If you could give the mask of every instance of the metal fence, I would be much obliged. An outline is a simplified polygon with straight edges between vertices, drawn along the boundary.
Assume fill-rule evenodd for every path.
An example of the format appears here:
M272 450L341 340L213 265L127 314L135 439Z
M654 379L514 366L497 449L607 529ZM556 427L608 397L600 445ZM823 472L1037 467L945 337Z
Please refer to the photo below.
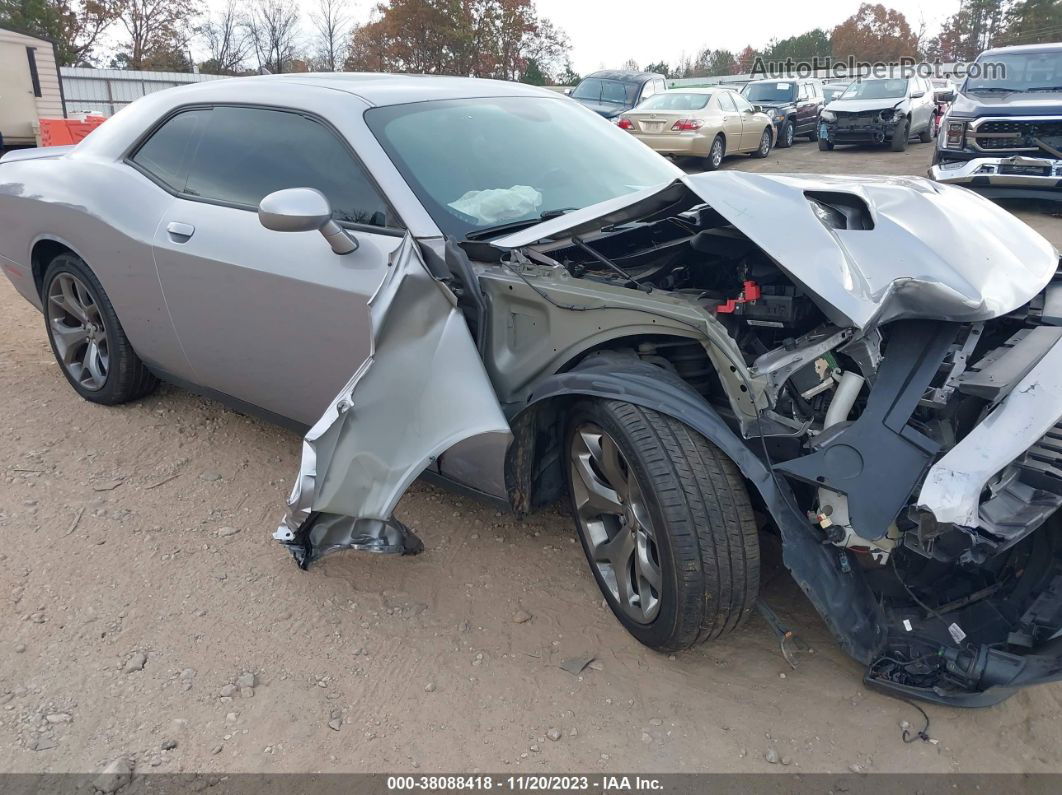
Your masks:
M62 67L60 71L68 115L91 112L109 116L135 100L150 93L181 85L221 78L214 75L168 72L159 72L71 67Z

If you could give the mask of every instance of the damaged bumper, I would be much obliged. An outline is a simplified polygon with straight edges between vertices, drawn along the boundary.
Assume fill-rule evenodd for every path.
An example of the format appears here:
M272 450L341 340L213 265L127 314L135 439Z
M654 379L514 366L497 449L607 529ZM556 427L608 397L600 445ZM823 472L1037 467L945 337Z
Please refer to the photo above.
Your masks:
M987 156L961 160L941 160L930 167L928 174L934 181L974 188L1023 189L1035 191L1057 191L1062 200L1062 161L1052 158L1016 156Z
M1062 373L1062 327L1043 326L1032 329L1010 352L1010 356L962 380L958 388L972 392L989 390L1009 392L981 423L930 468L917 500L918 508L931 514L934 521L974 528L980 526L997 534L1018 529L1015 524L1023 516L1038 527L1062 502ZM992 478L1014 464L1019 471L1006 483L993 484L991 497L982 504L982 497ZM1046 353L1032 364L1024 360L1046 346ZM1012 381L1027 365L1032 368L1016 384ZM1001 503L1007 502L1010 512Z
M879 122L847 124L820 122L819 129L819 139L837 144L858 144L883 143L891 139L892 134L896 127L896 122Z

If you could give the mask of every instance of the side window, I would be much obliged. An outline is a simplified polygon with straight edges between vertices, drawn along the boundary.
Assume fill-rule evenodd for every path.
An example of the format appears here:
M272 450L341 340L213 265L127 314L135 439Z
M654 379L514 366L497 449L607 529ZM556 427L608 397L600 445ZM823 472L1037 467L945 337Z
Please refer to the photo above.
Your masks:
M160 126L149 139L139 147L132 160L137 165L173 190L179 192L184 192L187 176L189 159L193 151L198 135L211 111L203 109L186 111L172 117Z
M655 81L651 80L643 84L643 86L640 101L643 101L656 93Z
M721 109L725 112L738 110L733 99L735 99L730 92L725 91L718 93L718 102Z
M808 85L805 83L800 83L798 90L798 100L806 100L809 98L809 94Z
M287 188L306 187L318 189L330 200L335 220L383 227L398 225L398 220L350 152L334 133L319 123L296 112L240 107L218 106L208 111L198 146L189 167L184 195L255 208L268 193Z
M667 90L665 81L661 79L657 79L655 82L655 89L658 94Z
M731 97L732 101L736 106L737 110L742 112L754 110L752 104L742 96L734 93Z

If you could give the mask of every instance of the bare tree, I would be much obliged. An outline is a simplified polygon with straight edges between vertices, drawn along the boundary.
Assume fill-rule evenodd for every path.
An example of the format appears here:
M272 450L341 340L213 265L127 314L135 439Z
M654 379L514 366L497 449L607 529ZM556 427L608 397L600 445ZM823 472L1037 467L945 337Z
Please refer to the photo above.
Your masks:
M247 22L247 31L260 68L273 73L280 73L290 68L292 62L296 56L296 44L299 32L299 12L295 0L256 0L250 11Z
M326 71L334 72L341 69L349 49L350 29L350 19L346 0L319 0L317 12L310 15L311 22L315 32L314 47L321 67Z
M209 59L202 66L202 70L207 73L224 74L237 74L243 66L251 47L247 31L247 20L237 0L228 0L226 5L208 16L198 30L209 52Z
M194 0L119 0L117 18L128 34L120 49L115 61L132 69L159 68L175 69L188 66L187 51L189 20L198 12L198 3Z

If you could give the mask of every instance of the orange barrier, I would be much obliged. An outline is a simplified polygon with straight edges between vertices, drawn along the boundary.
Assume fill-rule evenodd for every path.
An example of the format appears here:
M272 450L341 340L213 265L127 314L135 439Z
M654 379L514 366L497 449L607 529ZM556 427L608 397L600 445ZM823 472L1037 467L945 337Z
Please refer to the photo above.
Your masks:
M79 143L107 119L102 116L87 116L82 119L40 119L40 145L44 147L70 145Z

